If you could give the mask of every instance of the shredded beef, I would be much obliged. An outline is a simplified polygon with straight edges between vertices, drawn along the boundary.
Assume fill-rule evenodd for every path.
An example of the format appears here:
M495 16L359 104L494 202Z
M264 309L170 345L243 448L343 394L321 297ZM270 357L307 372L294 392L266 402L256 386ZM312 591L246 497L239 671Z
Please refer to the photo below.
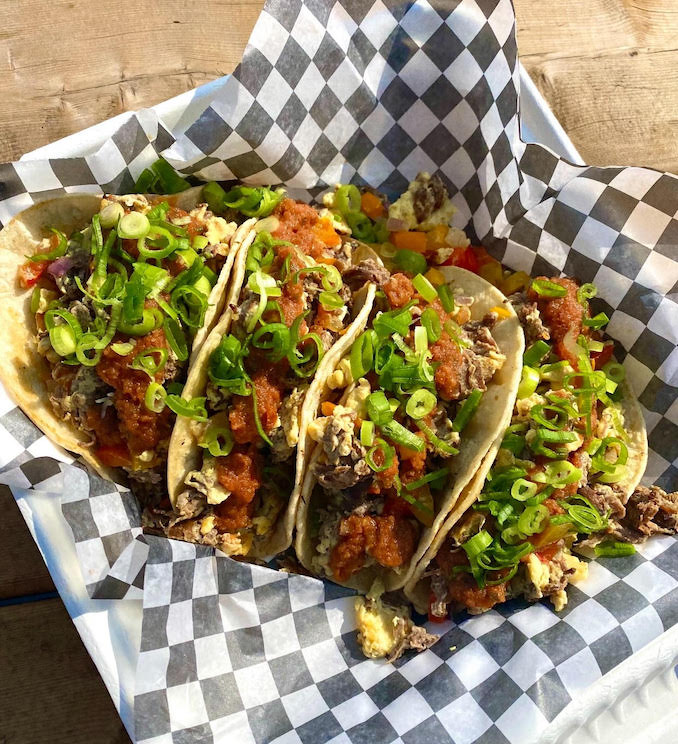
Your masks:
M447 191L440 177L435 175L427 180L425 180L420 173L415 180L416 189L413 193L413 205L416 219L418 223L424 222L437 210L442 206L447 196Z
M394 634L397 640L393 649L387 657L387 661L392 662L399 658L408 650L422 651L428 649L438 641L440 636L428 633L424 627L413 625L411 620L400 617L395 621L397 623Z
M350 268L344 273L343 278L344 283L349 286L351 290L356 291L369 282L373 282L379 285L383 284L389 279L390 274L386 268L373 259L369 258L362 261L358 264Z
M668 493L656 486L646 487L641 486L636 489L627 502L625 515L618 523L613 526L613 534L616 538L632 542L642 542L655 533L673 534L678 532L678 492Z
M365 450L360 443L354 440L350 454L339 457L337 463L316 463L315 470L318 481L323 488L336 491L344 491L371 480L372 472L365 460Z
M579 489L580 493L591 501L595 508L603 515L611 508L610 522L606 531L594 534L577 545L581 547L592 547L610 537L620 541L635 543L642 543L650 536L657 533L674 534L678 532L678 492L668 493L656 486L646 487L638 486L625 505L622 501L624 494L620 487L595 484L593 487L585 486Z
M624 491L616 485L594 484L580 487L578 492L590 501L591 503L602 516L606 515L610 511L611 518L619 518L623 517L625 513L625 509L623 501L624 497Z
M514 309L525 332L526 342L528 346L540 339L547 340L550 338L550 333L543 323L536 302L531 302L525 292L520 292L512 295L508 298Z
M471 347L462 349L462 361L459 379L461 388L459 398L465 398L473 389L487 390L487 385L503 362L503 358L494 339L490 333L490 329L496 321L496 315L489 314L480 321L474 321L464 324L463 329L465 336L472 343Z

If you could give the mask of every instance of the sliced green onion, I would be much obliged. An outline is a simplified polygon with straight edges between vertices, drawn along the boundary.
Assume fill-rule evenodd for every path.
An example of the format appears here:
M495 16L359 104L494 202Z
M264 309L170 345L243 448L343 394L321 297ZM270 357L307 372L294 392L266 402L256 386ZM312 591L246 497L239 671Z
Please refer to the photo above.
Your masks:
M478 407L483 396L483 391L475 388L469 395L463 403L454 420L453 425L453 430L457 432L462 432L474 415Z
M605 542L595 547L594 550L597 557L624 557L632 555L636 552L635 546L631 543L628 543L615 541L613 542Z
M370 219L363 212L352 212L344 215L345 220L351 230L352 236L361 241L372 243L376 241L376 237L374 227Z
M393 259L398 268L407 273L412 275L423 274L428 270L428 265L424 256L418 252L406 249L397 250Z
M577 434L573 432L559 431L553 431L544 428L536 429L534 440L529 443L530 449L537 454L543 455L552 459L562 458L562 454L545 445L550 444L566 444L577 440Z
M54 327L49 330L49 337L51 345L54 350L59 356L64 357L71 355L76 351L77 343L75 334L72 328L66 324L62 324Z
M376 391L368 396L366 400L366 408L369 418L378 426L382 426L393 419L393 414L386 395L381 391Z
M361 444L367 447L371 447L374 442L374 435L375 427L374 422L370 421L364 421L361 423L360 434L360 440Z
M167 393L160 383L153 381L147 387L144 399L145 405L147 409L155 413L161 413L165 406L167 395Z
M510 433L506 433L501 444L501 448L509 450L513 454L517 456L522 452L525 446L525 437L518 434Z
M458 454L459 450L454 447L437 436L430 426L429 426L421 420L418 420L418 426L432 445L434 449L443 454L452 456Z
M521 477L513 482L511 489L511 497L518 501L525 501L528 499L533 497L537 492L537 484L526 480Z
M583 325L597 330L605 326L610 320L606 313L602 312L591 318L583 318Z
M485 530L481 530L462 545L469 559L472 560L485 551L492 544L492 536Z
M290 349L290 339L291 341L290 329L283 323L269 323L258 328L253 335L251 343L253 347L269 351L268 358L274 363L279 361L285 357Z
M542 482L555 487L560 487L579 482L583 476L582 470L566 460L561 460L546 464L543 473L535 473L533 477L537 481Z
M388 469L392 465L395 452L394 448L382 439L380 438L376 438L374 444L367 452L365 458L367 465L375 472L382 472ZM383 460L381 465L377 464L374 457L377 451L381 451Z
M527 506L519 518L517 525L519 531L523 534L528 536L541 532L548 522L549 516L549 510L543 504L533 506Z
M33 290L31 294L30 306L30 310L31 314L36 314L40 306L41 292L41 288L37 286Z
M602 370L609 379L619 384L625 379L625 368L617 362L611 361L606 364L602 369Z
M415 351L418 356L424 353L428 350L428 335L426 329L422 326L417 326L414 330L414 335Z
M532 281L531 288L539 295L544 297L553 298L563 297L567 295L567 289L564 287L554 282L543 279L536 279Z
M442 330L440 319L437 312L432 308L425 308L420 319L421 325L426 330L429 344L432 344L439 340Z
M345 216L350 213L356 213L361 211L361 196L360 192L356 186L351 184L339 186L334 195L334 207Z
M601 341L589 340L588 345L588 350L591 352L603 352L604 345Z
M413 491L428 483L438 483L446 478L449 474L449 470L446 468L441 468L441 469L431 472L419 479L405 485L405 489L408 491Z
M415 420L422 419L433 411L437 404L437 400L435 395L429 391L424 389L419 389L413 393L406 403L406 412L409 417Z
M538 404L531 407L529 414L532 419L539 425L555 431L563 430L567 426L569 419L567 412L559 406L555 405L548 405ZM555 418L550 418L546 412L551 412L555 414Z
M226 193L222 187L216 182L209 182L203 186L201 197L208 205L209 209L213 212L218 214L224 211L224 201Z
M100 339L92 333L84 333L78 341L75 351L76 358L81 365L89 367L95 366L100 362L102 355L102 351L99 347ZM92 353L91 356L87 353Z
M199 328L203 323L208 304L208 301L204 294L195 288L189 285L183 285L173 290L170 300L170 304L180 317L183 323L191 328Z
M263 218L271 214L284 196L284 190L281 188L274 190L267 187L258 187L236 186L223 195L223 205L239 211L246 216L251 217Z
M591 299L597 295L597 289L595 285L591 283L585 283L578 289L576 294L577 300L580 304L584 304L587 300Z
M314 273L320 274L322 285L327 292L338 292L343 286L341 275L336 267L329 265L315 265L308 267L302 268L293 275L292 281L296 283L301 275L305 274Z
M542 365L539 369L540 378L543 380L552 381L561 381L568 372L573 372L572 368L568 362L563 360L555 363Z
M375 350L376 333L370 329L359 336L354 342L351 348L350 357L351 375L356 380L370 372L374 366L375 362L374 354Z
M171 317L164 318L164 328L165 336L170 347L179 361L184 361L188 359L188 349L185 335L180 325L177 320Z
M210 424L207 428L203 438L198 441L199 446L208 450L211 455L215 457L226 456L232 451L234 445L234 441L231 430L227 427Z
M169 201L162 201L155 204L146 214L149 221L156 220L165 220L170 209Z
M518 388L517 395L518 399L523 399L531 396L537 389L540 379L539 371L524 364L522 371L521 380Z
M433 302L439 297L436 289L427 278L420 273L415 276L412 280L412 283L415 289L421 297L429 303Z
M169 230L155 225L149 227L148 233L138 238L137 244L139 255L145 258L154 259L161 259L167 257L177 249L177 242ZM137 213L131 213L130 216Z
M168 355L167 349L156 347L146 349L135 356L129 367L136 370L145 372L151 380L154 380L155 375L163 369L167 361Z
M419 452L425 451L426 445L423 439L403 426L395 420L392 420L387 423L381 425L380 427L383 433L387 435L393 442L400 445Z
M120 322L118 329L122 334L133 336L144 336L163 324L163 317L161 312L155 308L150 309L144 308L142 315L142 319L137 323L129 323Z
M187 400L178 395L168 394L166 397L166 404L175 414L201 422L206 422L208 418L205 406L206 397L198 397Z
M580 532L597 532L602 530L607 526L608 522L607 518L602 516L590 503L589 501L580 496L572 497L586 502L585 505L575 504L569 504L565 502L560 502L566 510L570 520Z
M530 367L533 367L539 364L546 355L550 353L551 349L549 344L542 340L538 340L530 346L526 351L523 357L523 364Z
M412 322L412 316L408 306L396 310L379 313L373 322L373 328L379 337L384 339L394 333L404 337L408 335L410 325Z
M448 285L444 284L439 286L437 290L443 308L446 313L452 313L455 308L455 304L453 295Z
M122 357L129 355L133 350L135 346L135 342L131 341L126 342L120 342L112 344L110 348L115 353Z
M147 235L151 227L149 220L146 215L139 212L131 212L121 217L118 224L118 233L122 239L140 239Z
M322 291L319 295L319 300L322 306L327 310L332 310L340 308L344 306L344 300L335 292Z

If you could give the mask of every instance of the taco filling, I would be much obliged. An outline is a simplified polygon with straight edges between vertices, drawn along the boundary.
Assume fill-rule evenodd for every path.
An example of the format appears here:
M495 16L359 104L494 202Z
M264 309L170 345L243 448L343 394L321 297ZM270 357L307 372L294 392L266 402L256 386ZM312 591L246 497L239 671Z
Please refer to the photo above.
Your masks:
M300 415L305 396L323 358L352 321L353 291L384 273L378 262L372 259L352 265L355 243L338 235L331 217L308 205L285 198L270 216L256 226L257 233L247 252L243 286L235 304L229 332L222 336L207 362L208 380L203 397L192 400L205 408L205 415L192 423L192 434L202 451L201 466L187 474L172 515L154 515L168 536L218 546L230 555L246 555L267 542L289 500L295 482L297 445L300 439Z
M454 295L445 283L436 288L421 273L411 279L403 273L395 273L383 285L383 294L377 300L368 329L355 340L350 353L328 380L331 388L346 389L339 402L323 401L321 415L309 425L309 435L318 445L318 455L312 466L316 483L312 497L314 555L310 564L314 572L344 583L364 568L377 565L400 573L409 566L424 529L431 526L438 508L437 500L448 480L448 463L458 453L463 434L492 378L505 362L491 333L499 318L494 312L472 321L472 298Z
M175 414L183 409L179 395L193 338L205 321L210 295L227 258L237 225L211 213L204 203L187 212L159 198L147 199L144 195L104 196L99 210L85 228L67 235L53 228L40 249L18 271L19 286L32 290L30 305L36 321L38 351L47 363L47 386L50 402L58 416L86 434L95 457L105 466L125 469L137 491L163 490L162 467Z
M666 494L657 487L633 489L643 460L642 421L626 420L637 413L631 408L624 380L624 368L612 359L613 342L603 340L601 331L608 319L604 312L591 317L588 300L597 292L592 284L579 285L573 278L539 278L532 282L529 290L509 296L523 325L528 344L513 417L477 503L451 531L424 576L430 587L429 615L433 619L446 619L450 608L481 612L518 595L532 601L548 596L558 611L567 604L566 586L587 576L587 564L571 553L573 548L595 548L596 555L619 556L634 553L633 543L641 542L654 532L675 533L678 527L678 493Z

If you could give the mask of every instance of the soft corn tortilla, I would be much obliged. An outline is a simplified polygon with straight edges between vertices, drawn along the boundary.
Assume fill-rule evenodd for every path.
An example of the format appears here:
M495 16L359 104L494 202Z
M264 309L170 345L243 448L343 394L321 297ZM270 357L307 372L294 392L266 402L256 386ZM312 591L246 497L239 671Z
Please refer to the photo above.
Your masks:
M92 452L87 434L59 417L51 406L45 380L51 374L48 362L37 352L35 320L30 310L31 290L22 290L17 283L17 271L30 255L37 251L49 227L55 227L68 234L87 225L100 209L102 194L70 194L35 204L14 217L0 233L0 326L4 329L0 339L0 380L10 395L39 429L57 444L79 456L97 472L107 479L121 481L121 470L103 465ZM252 220L239 228L232 238L232 248L209 298L209 304L204 326L196 334L192 355L196 354L201 344L223 308L227 285L241 236L249 230ZM201 187L196 187L176 195L164 197L172 205L189 211L200 202Z
M486 477L498 453L504 434L503 426L473 478L461 493L457 503L417 565L404 588L404 592L417 611L424 614L428 611L428 605L430 594L430 581L424 574L452 529L466 514L476 501L483 488ZM626 501L640 483L647 465L648 447L646 428L641 408L626 381L621 386L625 396L620 401L624 418L629 453L628 460L628 471L625 478L617 484L624 489Z
M353 340L365 327L376 293L376 285L369 283L355 294L353 304L353 319L346 331L325 354L315 373L302 405L299 421L299 439L296 452L294 485L287 508L266 540L255 541L247 554L251 558L268 558L286 549L291 545L293 530L309 448L308 426L327 378L338 362L350 348ZM186 400L203 395L208 381L209 357L230 330L234 309L238 303L245 277L248 251L258 232L252 228L239 244L233 275L224 313L203 344L190 371L182 395ZM198 445L190 419L178 416L170 439L167 474L168 491L173 507L184 487L185 479L190 472L201 468L203 451ZM367 257L379 259L368 247L360 247L353 252L352 261L356 263Z
M473 296L472 319L477 321L496 306L504 307L511 315L494 325L492 334L501 352L506 358L502 368L498 370L487 389L473 418L464 431L459 454L449 461L450 474L447 488L442 490L436 500L436 513L432 526L422 530L419 544L409 564L398 571L377 565L364 568L352 576L345 584L364 593L369 590L375 580L379 579L387 591L395 590L405 585L448 517L454 511L466 488L477 472L485 466L485 455L509 423L521 374L524 337L517 317L505 297L499 290L477 275L457 267L442 267L441 270L451 288L462 288L465 295ZM315 485L313 465L322 453L322 447L318 444L310 456L302 486L297 518L296 552L303 565L311 571L315 548L309 527L313 508L317 507L312 498ZM317 417L319 405L331 392L324 384L310 414ZM355 332L346 346L347 350L363 328Z

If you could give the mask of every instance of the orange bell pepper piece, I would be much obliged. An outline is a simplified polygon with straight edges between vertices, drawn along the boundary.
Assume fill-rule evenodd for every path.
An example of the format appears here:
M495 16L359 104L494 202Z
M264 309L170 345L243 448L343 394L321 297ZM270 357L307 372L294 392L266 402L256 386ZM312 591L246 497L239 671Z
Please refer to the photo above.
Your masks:
M426 233L414 231L396 231L391 234L391 241L398 250L408 250L423 253L427 250L427 237Z
M371 220L376 220L384 216L385 212L384 206L381 200L377 196L369 192L367 192L361 195L361 209Z

